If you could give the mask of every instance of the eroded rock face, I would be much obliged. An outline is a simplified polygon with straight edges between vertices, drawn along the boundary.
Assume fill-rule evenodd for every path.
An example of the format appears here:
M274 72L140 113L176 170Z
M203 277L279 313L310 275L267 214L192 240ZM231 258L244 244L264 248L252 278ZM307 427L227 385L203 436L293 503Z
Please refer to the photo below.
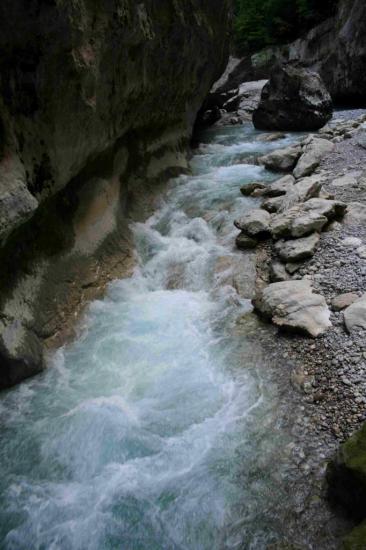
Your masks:
M357 102L363 105L366 92L366 46L364 38L366 34L366 5L364 0L340 0L336 15L314 28L304 37L288 45L268 48L252 56L243 58L233 69L221 90L232 88L234 83L263 78L269 78L274 65L290 62L297 62L306 67L319 73L327 89L335 102L343 104L347 103L353 105Z
M289 64L275 68L270 79L263 89L259 105L253 114L253 121L255 128L263 130L298 131L308 131L317 130L324 126L332 117L333 110L331 98L318 74L301 67Z
M0 93L0 315L3 323L0 333L0 388L42 369L42 345L44 340L53 338L89 292L92 285L96 288L108 282L106 271L113 277L124 273L123 266L131 260L127 218L142 219L148 214L154 186L187 168L186 152L196 115L213 82L220 76L227 59L227 35L230 17L230 0L155 1L103 0L99 2L54 0L46 1L4 0L0 6L1 26ZM30 340L37 351L29 358L23 351ZM9 339L9 329L17 322L16 339ZM82 286L85 280L93 281L86 291Z
M317 337L324 333L331 326L330 317L330 312L328 308L324 297L313 293L310 282L306 280L292 280L276 283L272 283L261 291L254 301L254 305L257 311L270 320L276 325L281 328L305 334L313 337Z

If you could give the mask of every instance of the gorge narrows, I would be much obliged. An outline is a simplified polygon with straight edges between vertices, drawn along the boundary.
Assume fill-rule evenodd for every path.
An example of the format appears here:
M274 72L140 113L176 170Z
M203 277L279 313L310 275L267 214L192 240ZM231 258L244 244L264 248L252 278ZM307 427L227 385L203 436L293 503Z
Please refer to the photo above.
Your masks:
M171 181L158 209L147 222L132 225L137 263L133 277L112 282L105 298L92 303L85 314L77 341L60 349L49 359L49 368L37 377L3 393L0 400L0 460L3 468L0 483L0 539L5 550L56 549L178 549L267 548L270 544L301 543L310 548L334 548L336 538L332 516L313 488L321 477L297 467L294 455L303 453L292 431L301 409L288 382L288 372L282 371L281 360L275 361L264 345L272 330L251 315L251 298L255 276L255 253L236 251L233 220L254 206L257 200L239 195L240 186L251 181L272 181L276 176L253 163L254 157L300 140L300 134L287 135L274 143L257 140L260 134L249 125L208 130L191 161L191 173ZM300 530L308 522L307 532Z

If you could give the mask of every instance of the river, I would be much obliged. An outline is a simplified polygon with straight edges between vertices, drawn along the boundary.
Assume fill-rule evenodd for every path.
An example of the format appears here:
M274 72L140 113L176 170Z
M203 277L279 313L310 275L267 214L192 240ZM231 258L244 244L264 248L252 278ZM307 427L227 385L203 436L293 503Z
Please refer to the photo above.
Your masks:
M191 173L171 181L159 208L147 222L133 224L137 264L133 277L112 283L104 299L92 303L86 312L80 337L51 356L49 367L43 374L0 395L0 418L2 425L0 437L0 547L9 550L171 550L175 549L212 550L227 548L262 549L288 539L288 519L294 510L289 470L285 457L293 439L284 421L280 383L275 374L276 366L261 345L261 331L265 331L250 312L253 277L253 254L236 251L234 221L257 201L240 195L240 186L253 180L270 181L275 176L253 163L252 157L297 141L296 135L271 143L256 140L259 134L249 125L207 131L191 162Z

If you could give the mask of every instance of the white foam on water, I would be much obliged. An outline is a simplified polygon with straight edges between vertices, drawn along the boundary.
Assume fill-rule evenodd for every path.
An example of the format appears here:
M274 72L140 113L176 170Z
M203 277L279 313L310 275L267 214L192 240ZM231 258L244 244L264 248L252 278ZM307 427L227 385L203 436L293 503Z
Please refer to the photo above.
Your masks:
M272 178L262 167L246 164L214 166L214 158L227 145L206 147L210 157L209 166L174 181L159 211L144 224L133 225L139 263L132 278L112 283L106 297L91 304L85 320L85 331L75 343L57 351L44 374L4 394L0 403L0 419L4 428L0 436L0 460L2 472L0 483L0 546L7 550L208 549L233 548L255 536L262 536L267 528L258 521L258 480L249 473L256 469L256 455L267 444L269 411L275 406L275 391L263 385L255 365L261 361L260 349L235 333L235 319L249 310L249 302L240 298L230 284L219 286L214 267L220 257L233 253L233 219L254 203L239 195L240 184L253 178L267 180ZM250 149L250 143L232 145L229 156ZM239 536L231 534L240 519L248 518ZM252 134L244 131L242 140Z

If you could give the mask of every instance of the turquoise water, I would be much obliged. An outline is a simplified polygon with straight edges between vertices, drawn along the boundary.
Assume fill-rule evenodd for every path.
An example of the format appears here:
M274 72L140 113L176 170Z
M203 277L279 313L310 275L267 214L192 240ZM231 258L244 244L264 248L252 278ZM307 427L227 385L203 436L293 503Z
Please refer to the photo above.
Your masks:
M0 547L9 550L120 550L258 548L281 539L286 527L277 519L287 497L283 491L280 452L288 442L288 435L277 426L278 388L268 375L268 364L254 329L236 321L252 309L249 301L230 284L231 261L245 258L233 245L237 234L232 221L256 202L240 195L239 186L253 180L271 180L274 176L252 163L252 156L292 143L292 137L270 144L256 141L257 133L249 126L208 131L191 162L192 174L172 181L158 211L144 224L133 225L138 263L133 278L113 282L104 299L90 304L81 337L71 345L57 351L45 373L0 396L0 436ZM224 272L216 269L223 257L226 261Z

